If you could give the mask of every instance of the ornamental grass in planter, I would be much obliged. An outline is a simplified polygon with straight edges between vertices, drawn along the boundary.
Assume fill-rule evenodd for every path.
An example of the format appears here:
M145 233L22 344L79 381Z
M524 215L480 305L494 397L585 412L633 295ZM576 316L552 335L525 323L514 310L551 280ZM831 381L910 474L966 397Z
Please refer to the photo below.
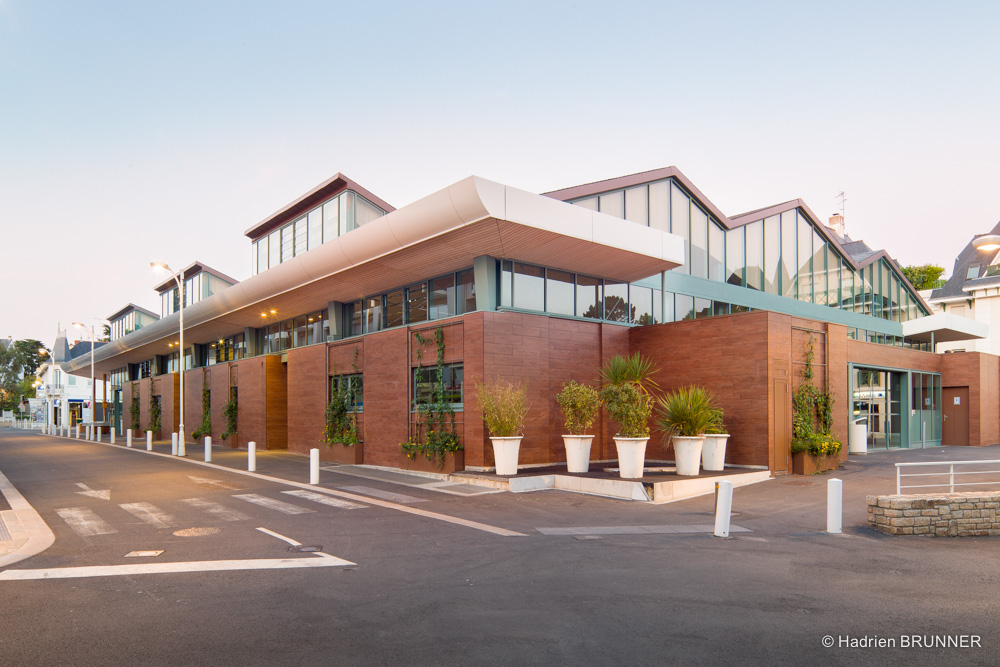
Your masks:
M505 380L498 376L495 380L475 383L478 399L494 450L497 475L517 475L519 448L523 433L524 421L530 406L527 401L527 380L516 382Z
M594 436L586 433L594 423L601 405L599 391L590 386L571 381L563 384L562 390L556 397L565 419L566 434L562 435L567 453L567 471L573 473L585 473L589 471L590 451Z
M659 399L657 409L658 413L657 424L664 433L664 440L670 439L673 444L678 475L693 476L698 474L703 444L703 435L717 419L717 410L714 405L714 396L703 387L693 386L683 387Z

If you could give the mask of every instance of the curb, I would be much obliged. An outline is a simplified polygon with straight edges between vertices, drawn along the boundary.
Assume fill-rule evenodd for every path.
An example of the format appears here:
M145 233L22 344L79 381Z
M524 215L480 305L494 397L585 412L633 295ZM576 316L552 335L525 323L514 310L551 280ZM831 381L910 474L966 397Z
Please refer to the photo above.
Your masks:
M0 471L0 491L12 509L0 513L0 517L10 533L11 540L0 541L0 567L4 567L39 554L51 546L55 540L54 535L42 518Z

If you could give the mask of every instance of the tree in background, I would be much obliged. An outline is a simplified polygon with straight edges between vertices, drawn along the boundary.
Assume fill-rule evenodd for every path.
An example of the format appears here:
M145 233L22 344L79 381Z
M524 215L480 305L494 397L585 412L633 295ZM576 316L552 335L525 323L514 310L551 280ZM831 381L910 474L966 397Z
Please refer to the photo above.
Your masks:
M97 342L110 342L111 331L110 324L106 323L102 325L103 330L101 339L100 337Z
M917 266L909 266L901 267L902 272L917 290L923 290L936 288L942 286L944 282L943 276L945 269L939 266L931 264Z
M40 341L33 339L26 339L0 344L0 410L16 410L22 396L26 398L35 396L34 380L33 376L38 367L47 357L49 352Z

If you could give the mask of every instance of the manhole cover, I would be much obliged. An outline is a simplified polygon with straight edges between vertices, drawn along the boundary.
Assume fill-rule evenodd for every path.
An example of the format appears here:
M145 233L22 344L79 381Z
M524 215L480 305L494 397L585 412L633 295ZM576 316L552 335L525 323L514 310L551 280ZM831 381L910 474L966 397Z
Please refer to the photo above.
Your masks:
M289 547L288 551L293 552L304 552L309 553L322 551L322 545L299 545Z
M183 537L212 535L220 533L223 529L214 527L195 527L193 528L184 529L173 532L173 535Z

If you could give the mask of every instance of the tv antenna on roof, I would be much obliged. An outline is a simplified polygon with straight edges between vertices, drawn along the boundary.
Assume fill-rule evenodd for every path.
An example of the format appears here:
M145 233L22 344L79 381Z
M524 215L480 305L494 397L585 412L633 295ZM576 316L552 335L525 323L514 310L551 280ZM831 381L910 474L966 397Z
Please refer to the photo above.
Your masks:
M839 199L840 209L841 216L845 217L845 211L846 195L845 191L841 191L836 195L835 199Z

